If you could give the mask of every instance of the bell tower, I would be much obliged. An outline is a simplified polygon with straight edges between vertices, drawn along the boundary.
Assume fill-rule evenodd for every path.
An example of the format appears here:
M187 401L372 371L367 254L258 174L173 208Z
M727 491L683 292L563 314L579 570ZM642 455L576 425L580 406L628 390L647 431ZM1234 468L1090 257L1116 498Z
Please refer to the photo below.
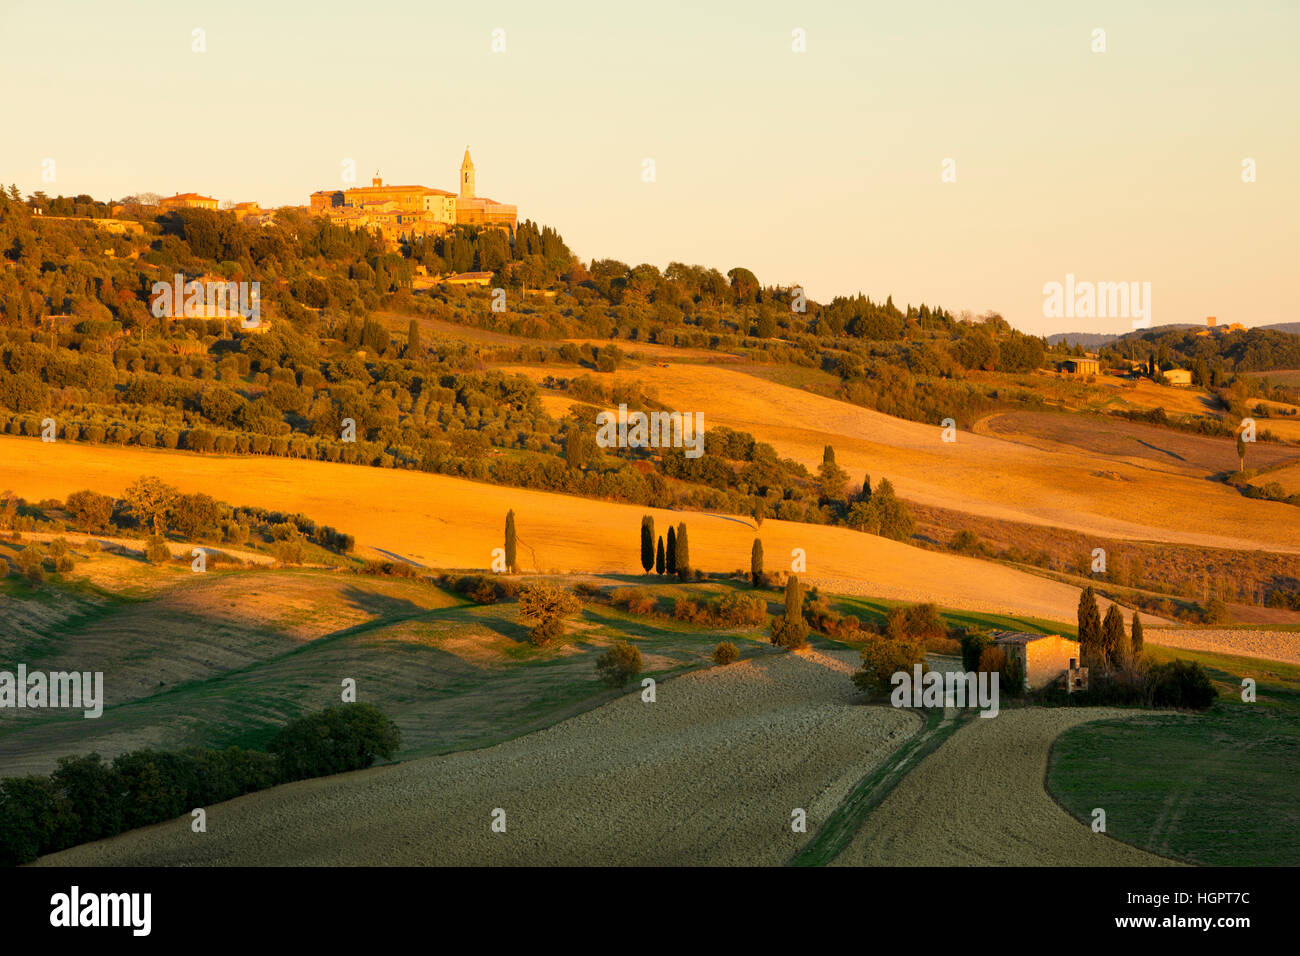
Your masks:
M460 169L460 198L470 199L475 198L475 169L467 146Z

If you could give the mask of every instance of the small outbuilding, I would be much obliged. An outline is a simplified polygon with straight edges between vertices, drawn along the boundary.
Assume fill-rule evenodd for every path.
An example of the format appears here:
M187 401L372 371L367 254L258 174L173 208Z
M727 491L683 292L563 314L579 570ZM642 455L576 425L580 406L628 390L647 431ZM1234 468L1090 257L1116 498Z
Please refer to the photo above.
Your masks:
M1080 658L1080 642L1056 635L1005 631L994 633L993 644L1002 650L1008 661L1016 660L1025 676L1026 689L1039 689L1064 676L1072 684ZM1086 687L1086 668L1082 675L1082 687Z

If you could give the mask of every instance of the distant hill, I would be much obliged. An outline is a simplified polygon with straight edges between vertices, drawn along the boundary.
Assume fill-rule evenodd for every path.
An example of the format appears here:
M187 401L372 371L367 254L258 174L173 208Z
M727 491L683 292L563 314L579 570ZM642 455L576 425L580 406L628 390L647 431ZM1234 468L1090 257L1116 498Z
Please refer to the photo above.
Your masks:
M1046 337L1047 344L1054 345L1063 342L1070 346L1079 345L1092 350L1132 335L1142 335L1152 333L1162 333L1182 329L1197 329L1205 327L1199 324L1181 323L1158 326L1121 333L1095 333L1073 332L1053 334ZM1300 335L1300 321L1253 327L1257 329Z
M1062 342L1072 346L1077 344L1090 349L1094 349L1111 343L1127 336L1135 334L1162 333L1181 329L1198 328L1194 325L1184 323L1158 326L1130 331L1123 333L1093 333L1075 332L1059 333L1047 336L1046 340L1049 345L1055 345Z

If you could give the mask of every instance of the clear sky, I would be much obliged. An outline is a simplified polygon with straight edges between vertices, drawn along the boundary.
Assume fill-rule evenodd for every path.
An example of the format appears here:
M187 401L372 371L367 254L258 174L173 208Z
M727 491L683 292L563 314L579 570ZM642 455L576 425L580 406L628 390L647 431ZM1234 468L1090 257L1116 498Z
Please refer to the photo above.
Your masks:
M467 143L477 166L478 194L519 205L520 216L557 227L580 257L750 267L764 283L801 284L818 300L855 292L976 312L994 308L1028 331L1123 331L1129 319L1045 319L1043 285L1064 280L1151 282L1153 322L1239 321L1249 325L1300 320L1300 55L1300 3L1295 0L1124 2L608 2L289 2L285 0L125 0L119 3L0 0L0 89L5 90L0 179L28 191L115 198L134 192L192 192L271 205L304 204L312 190L339 186L343 159L355 159L358 177L453 189ZM1242 159L1255 159L1257 182L1242 183ZM793 30L806 31L806 53L792 52ZM1094 28L1105 29L1105 53L1092 53ZM956 182L941 182L942 162L955 160ZM206 53L192 52L194 29L205 30ZM505 53L491 51L495 28L505 30ZM643 182L643 159L654 159L656 182ZM55 160L55 182L40 179L45 159Z

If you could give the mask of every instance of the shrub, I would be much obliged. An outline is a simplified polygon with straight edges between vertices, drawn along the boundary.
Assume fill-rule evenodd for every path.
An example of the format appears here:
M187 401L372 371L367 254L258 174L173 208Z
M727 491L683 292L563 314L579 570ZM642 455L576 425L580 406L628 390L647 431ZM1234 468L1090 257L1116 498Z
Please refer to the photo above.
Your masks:
M808 625L802 621L792 622L783 617L773 617L769 624L770 640L772 644L790 649L796 649L804 645L810 632Z
M0 779L0 866L12 866L31 862L42 854L67 847L76 841L77 818L69 801L61 794L49 776L27 776Z
M327 708L323 711L294 720L280 730L270 742L268 750L278 758L279 779L284 782L371 767L376 758L390 758L400 745L400 733L396 725L372 704L352 703Z
M697 622L706 618L707 612L696 600L686 597L682 597L674 600L673 615L675 619L688 622Z
M977 534L967 529L962 529L956 533L950 542L949 547L960 554L973 555L980 555L988 553L988 549Z
M121 778L110 764L103 762L99 754L93 753L82 757L62 757L51 777L58 794L69 802L75 810L76 826L74 842L86 842L117 834L122 831L127 790Z
M537 621L529 637L536 646L544 646L563 634L563 620L580 610L581 604L577 597L567 590L549 584L538 582L526 586L520 591L519 598L520 619Z
M893 674L902 671L912 676L915 664L925 664L925 651L920 642L883 638L869 641L860 652L862 666L852 677L854 684L861 690L868 693L890 691Z
M715 664L726 666L739 658L739 651L735 644L729 641L719 642L712 654L712 659Z
M770 641L775 645L791 649L799 648L805 643L810 630L803 616L803 591L797 575L791 574L786 583L784 616L773 618L769 625Z
M1213 624L1226 624L1230 616L1228 606L1220 599L1215 597L1209 599L1204 606L1203 617L1206 623Z
M762 623L766 616L766 602L761 598L736 592L731 592L721 596L710 605L711 616L719 623L729 626L758 625Z
M15 559L15 563L30 584L40 584L44 579L44 571L43 567L44 555L43 551L34 544L29 544L18 553Z
M978 630L967 630L962 633L960 639L963 669L968 672L978 671L983 650L993 642L986 632Z
M1152 704L1159 707L1181 708L1199 710L1207 710L1218 696L1208 675L1199 663L1178 659L1169 663L1155 665L1148 671L1148 684Z
M1000 674L1006 669L1006 656L1003 650L995 645L989 644L983 648L976 670L978 672L992 673L996 672Z
M644 616L650 614L655 610L656 600L641 588L624 588L615 592L612 598L613 605L632 614Z
M149 539L144 552L146 560L153 564L164 564L170 560L171 554L162 535L153 535Z
M290 565L298 565L304 562L306 555L305 542L301 536L296 536L287 540L275 542L272 547L273 554L281 564Z
M893 640L915 639L922 642L931 638L946 638L948 633L946 627L940 619L936 605L931 602L906 606L897 606L890 609L887 615L885 634Z
M624 641L619 641L608 648L597 661L597 668L602 680L614 687L622 687L640 673L642 666L642 656L640 650Z

